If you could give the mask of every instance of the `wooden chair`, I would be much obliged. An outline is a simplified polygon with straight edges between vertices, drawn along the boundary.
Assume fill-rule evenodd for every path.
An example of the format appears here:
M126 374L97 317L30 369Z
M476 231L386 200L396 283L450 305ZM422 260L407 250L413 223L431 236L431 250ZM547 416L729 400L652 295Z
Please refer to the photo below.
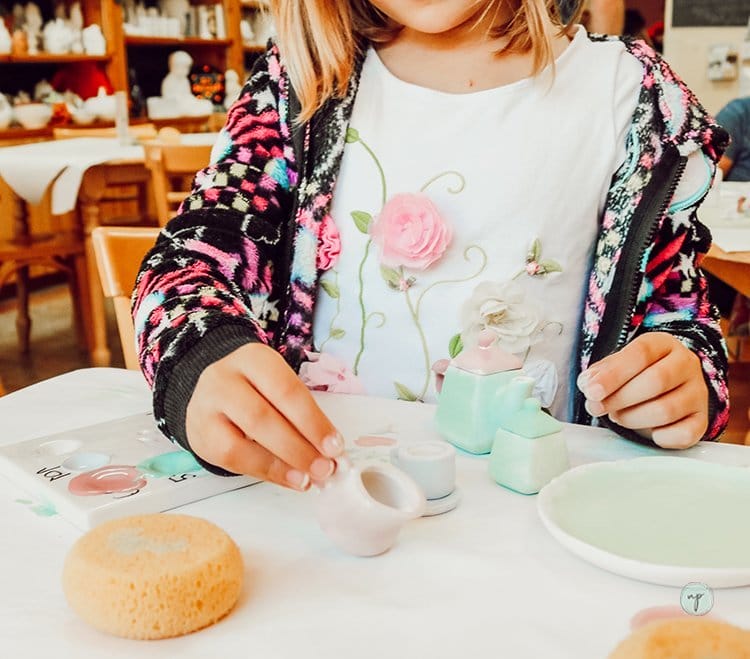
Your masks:
M154 244L159 233L159 229L154 227L97 227L92 233L92 241L98 269L105 297L112 298L126 367L137 371L139 367L135 346L134 328L130 308L130 300L139 268L143 258L147 252Z
M150 171L158 222L162 227L172 218L177 208L189 193L195 173L208 165L212 148L210 145L190 145L160 141L144 143L146 168Z
M15 196L6 186L2 189L12 197L13 225L12 238L0 241L0 288L15 274L17 308L16 325L20 353L25 354L29 353L31 320L29 313L29 273L31 267L44 266L63 272L67 275L73 302L74 318L80 347L84 349L92 345L89 287L84 241L79 231L72 230L47 234L37 234L32 231L29 221L28 208L25 201Z
M156 225L153 215L153 208L150 204L150 175L144 171L142 176L126 185L109 186L99 201L99 205L109 210L110 217L106 220L106 224L124 225ZM117 135L115 127L54 127L53 132L54 139L66 139L92 137L106 137L115 138ZM137 141L141 142L155 139L157 135L157 128L153 123L131 125L128 131Z

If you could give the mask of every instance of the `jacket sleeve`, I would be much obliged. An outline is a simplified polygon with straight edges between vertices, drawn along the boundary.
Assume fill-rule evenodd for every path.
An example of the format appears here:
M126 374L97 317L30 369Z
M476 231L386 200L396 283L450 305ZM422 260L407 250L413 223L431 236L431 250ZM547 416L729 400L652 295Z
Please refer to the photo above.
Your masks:
M729 406L727 379L727 351L719 325L719 314L708 298L708 283L699 265L711 246L711 232L697 219L698 208L707 190L706 186L684 201L673 202L650 250L642 292L647 301L640 305L634 323L640 326L639 332L660 331L671 333L700 358L709 397L709 425L703 439L714 440L723 432L728 422ZM707 156L701 163L704 168L708 163L708 183L712 177L714 164Z
M132 300L137 349L142 370L152 388L155 420L166 435L188 449L185 430L185 411L200 374L207 366L250 341L273 343L284 277L276 265L283 262L284 236L291 211L293 192L297 177L287 114L287 82L281 68L277 48L273 44L259 61L239 98L230 110L213 152L211 165L197 174L191 195L184 201L177 216L169 222L142 263Z

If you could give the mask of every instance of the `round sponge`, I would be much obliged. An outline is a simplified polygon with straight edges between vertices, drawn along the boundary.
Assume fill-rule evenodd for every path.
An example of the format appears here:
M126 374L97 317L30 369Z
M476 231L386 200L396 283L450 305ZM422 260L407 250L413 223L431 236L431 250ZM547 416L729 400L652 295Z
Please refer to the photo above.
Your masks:
M242 585L243 567L241 555L234 541L223 531L206 520L183 515L156 514L127 517L102 524L79 539L67 556L63 572L63 589L72 609L95 628L115 635L135 639L160 639L189 633L214 623L228 613L236 603Z
M651 622L637 630L628 638L619 644L608 659L707 659L750 659L750 632L717 620L692 617L687 617Z

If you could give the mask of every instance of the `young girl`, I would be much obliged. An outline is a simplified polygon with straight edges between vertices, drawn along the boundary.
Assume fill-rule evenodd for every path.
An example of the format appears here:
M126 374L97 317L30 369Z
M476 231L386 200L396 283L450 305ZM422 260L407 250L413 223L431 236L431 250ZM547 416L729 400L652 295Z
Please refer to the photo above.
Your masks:
M260 61L229 115L214 152L214 163L197 176L194 189L144 262L134 294L134 314L142 368L154 391L154 412L163 431L218 473L244 473L302 490L332 474L344 443L305 387L432 401L447 359L476 344L479 331L491 329L501 347L517 355L537 383L537 394L557 417L578 423L600 422L633 439L649 438L663 447L681 448L720 435L728 418L725 350L698 263L710 244L710 234L695 216L727 139L668 66L642 43L589 37L581 27L560 24L554 0L277 0L271 3L279 37Z

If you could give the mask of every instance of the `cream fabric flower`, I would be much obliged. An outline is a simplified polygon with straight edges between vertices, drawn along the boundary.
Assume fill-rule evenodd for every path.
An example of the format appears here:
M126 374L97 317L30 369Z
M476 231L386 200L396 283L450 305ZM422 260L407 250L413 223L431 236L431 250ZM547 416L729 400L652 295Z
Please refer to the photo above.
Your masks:
M483 281L476 286L471 296L462 307L460 315L462 331L461 336L464 345L475 345L479 334L485 328L492 330L498 336L498 345L506 351L516 354L525 353L529 347L540 340L543 320L540 308L533 302L526 300L524 290L512 281L504 282Z

